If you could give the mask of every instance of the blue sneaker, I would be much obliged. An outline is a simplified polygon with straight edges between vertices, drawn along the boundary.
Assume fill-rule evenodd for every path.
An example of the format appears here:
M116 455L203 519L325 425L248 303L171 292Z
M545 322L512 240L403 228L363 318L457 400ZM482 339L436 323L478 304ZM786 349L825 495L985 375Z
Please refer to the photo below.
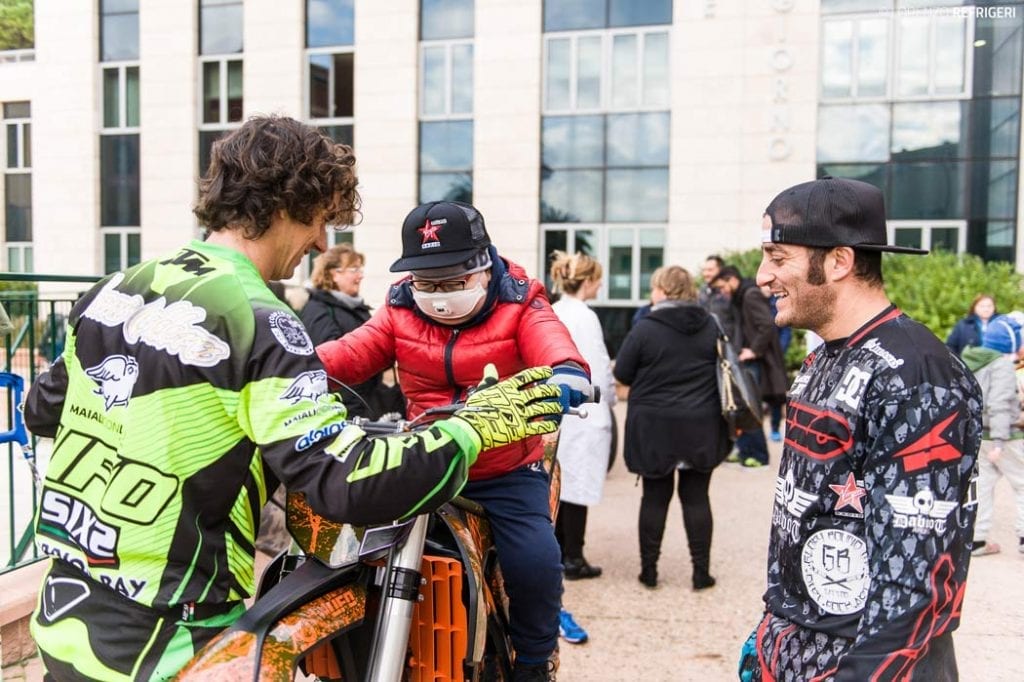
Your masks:
M581 626L576 623L571 613L562 608L560 612L559 620L560 618L559 632L561 637L569 643L576 644L580 644L585 643L588 639L588 634Z

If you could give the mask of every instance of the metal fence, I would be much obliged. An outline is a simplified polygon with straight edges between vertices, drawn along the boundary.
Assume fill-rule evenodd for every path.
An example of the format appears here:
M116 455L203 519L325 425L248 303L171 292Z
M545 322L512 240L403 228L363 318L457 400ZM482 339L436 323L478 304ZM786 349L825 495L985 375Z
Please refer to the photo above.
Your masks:
M63 350L67 317L78 296L100 278L94 277L0 273L0 301L14 328L3 337L5 363L2 372L20 377L25 393L39 374L47 369ZM5 440L0 433L0 452L7 451L7 466L0 474L0 488L7 491L7 505L0 506L0 574L37 559L39 555L33 543L33 523L38 503L39 490L26 454L34 454L38 470L43 471L48 460L51 443L48 439L38 439L29 434L30 450L26 453L13 434L20 407L14 386L6 385L4 421L0 422L0 431L8 435Z

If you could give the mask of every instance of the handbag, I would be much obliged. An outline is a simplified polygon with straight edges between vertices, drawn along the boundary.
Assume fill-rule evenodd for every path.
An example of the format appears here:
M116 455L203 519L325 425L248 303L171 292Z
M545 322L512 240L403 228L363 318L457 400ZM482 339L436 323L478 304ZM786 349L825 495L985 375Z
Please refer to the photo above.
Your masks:
M717 338L716 342L718 358L716 374L723 418L726 420L731 432L739 432L762 427L763 419L762 402L759 388L751 372L745 368L738 358L736 351L731 345L717 316L711 314L717 328Z

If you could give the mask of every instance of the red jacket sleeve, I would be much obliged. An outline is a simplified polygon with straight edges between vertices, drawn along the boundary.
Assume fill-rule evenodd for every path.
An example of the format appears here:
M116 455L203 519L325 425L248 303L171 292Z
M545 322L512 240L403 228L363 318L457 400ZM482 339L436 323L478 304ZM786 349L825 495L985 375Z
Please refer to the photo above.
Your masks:
M590 375L589 366L575 345L568 330L553 310L548 300L543 287L538 281L533 281L529 290L524 312L521 317L517 335L517 343L521 354L527 366L554 366L567 362L574 362L580 366Z
M321 344L316 348L318 356L324 365L328 375L348 385L360 384L393 365L395 361L395 346L392 322L388 306L383 306L367 322L351 332L338 339Z

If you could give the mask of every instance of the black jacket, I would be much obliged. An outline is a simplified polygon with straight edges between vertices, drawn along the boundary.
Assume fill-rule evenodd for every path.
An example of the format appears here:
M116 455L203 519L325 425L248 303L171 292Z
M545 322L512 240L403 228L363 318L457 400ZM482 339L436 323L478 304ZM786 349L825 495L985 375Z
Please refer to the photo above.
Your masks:
M737 310L742 339L741 348L750 348L757 356L757 361L762 363L760 384L762 397L769 402L783 403L790 384L785 369L785 362L778 336L778 329L774 323L769 301L752 279L743 279L733 298L733 303Z
M731 447L726 426L721 414L716 372L717 353L716 346L717 330L707 311L697 305L679 302L658 305L628 333L616 358L614 375L620 383L630 386L625 435L625 459L629 470L642 476L657 477L668 475L680 462L701 471L710 471L719 463Z
M365 303L351 305L338 299L329 291L321 289L310 289L310 298L301 311L300 318L307 330L315 346L338 338L356 329L370 318L371 310ZM378 418L382 410L376 409L376 397L383 387L382 375L378 374L367 381L350 387L353 391L341 389L340 394L350 416ZM352 391L372 405L370 410ZM329 387L333 391L338 389L338 385L333 385Z

